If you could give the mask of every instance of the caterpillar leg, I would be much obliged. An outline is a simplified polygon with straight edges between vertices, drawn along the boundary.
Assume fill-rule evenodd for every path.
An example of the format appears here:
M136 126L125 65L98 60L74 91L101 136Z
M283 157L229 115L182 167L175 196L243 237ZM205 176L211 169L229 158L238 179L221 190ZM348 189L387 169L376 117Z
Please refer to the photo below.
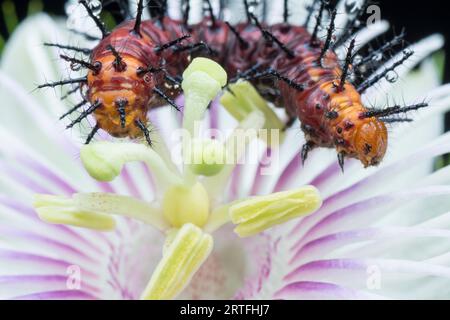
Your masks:
M136 126L141 130L146 140L150 147L151 145L152 147L152 142L150 138L150 132L148 128L146 126L141 120L137 119L135 122Z
M89 134L85 142L86 146L87 145L91 142L95 135L98 131L100 128L98 122Z
M292 127L292 126L295 122L297 118L295 117L290 117L286 123L285 124L282 130L283 132Z
M315 148L315 144L311 141L308 141L303 145L301 153L302 164L303 166L308 156L309 152Z
M343 173L344 171L345 155L346 155L345 152L340 152L337 154L338 160L338 162L340 167Z

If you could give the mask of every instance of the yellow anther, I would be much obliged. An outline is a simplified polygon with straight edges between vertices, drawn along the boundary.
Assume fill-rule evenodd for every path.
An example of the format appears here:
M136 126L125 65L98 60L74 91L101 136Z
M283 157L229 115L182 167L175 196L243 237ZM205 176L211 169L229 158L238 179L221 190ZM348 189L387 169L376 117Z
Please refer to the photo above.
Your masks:
M274 146L281 142L283 135L284 124L251 84L246 81L240 81L229 86L230 91L225 92L221 98L220 102L226 109L237 121L241 121L248 117L248 115L257 110L263 112L265 119L265 123L263 128L268 130L272 129L278 131L277 139L272 139L270 132L266 137L259 136L263 139L271 146Z
M209 255L213 247L213 240L211 236L205 233L199 228L191 224L185 224L178 232L165 251L162 259L156 268L146 288L141 296L142 299L163 300L175 298L189 283L192 277L202 265Z
M104 213L84 210L76 205L72 199L62 197L47 195L36 195L35 197L34 206L40 219L48 223L55 224L62 224L86 228L103 231L109 231L115 229L116 223L113 217Z
M236 226L235 231L239 236L244 237L254 235L271 227L301 216L307 215L317 210L321 205L322 201L318 191L314 186L307 186L296 190L277 193L265 196L260 196L238 202L230 207L229 212L231 220Z

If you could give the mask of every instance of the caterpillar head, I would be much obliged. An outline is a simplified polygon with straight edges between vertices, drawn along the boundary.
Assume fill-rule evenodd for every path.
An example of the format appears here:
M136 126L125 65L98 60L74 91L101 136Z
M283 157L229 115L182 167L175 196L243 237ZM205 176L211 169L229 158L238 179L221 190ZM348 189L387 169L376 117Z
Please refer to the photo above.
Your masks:
M388 143L387 138L387 130L384 123L376 118L368 118L360 121L355 127L355 131L353 140L354 144L353 147L356 153L356 157L362 162L365 167L374 166L378 165L381 162L385 155Z
M329 112L326 115L330 122L330 126L334 140L338 153L360 160L365 167L374 166L378 165L383 159L385 155L388 143L388 136L386 127L384 123L376 117L368 115L367 110L362 104L360 96L352 85L346 85L345 90L338 92L333 92L328 107Z
M146 123L147 117L147 111L151 94L149 94L153 79L150 75L146 76L140 76L136 70L140 67L140 63L131 58L118 64L116 59L112 54L101 57L99 60L102 66L97 72L90 72L88 75L88 84L89 88L88 97L89 101L98 101L103 106L95 111L95 116L99 126L110 134L117 137L123 137L128 136L133 138L142 136L142 129L135 124L139 120Z

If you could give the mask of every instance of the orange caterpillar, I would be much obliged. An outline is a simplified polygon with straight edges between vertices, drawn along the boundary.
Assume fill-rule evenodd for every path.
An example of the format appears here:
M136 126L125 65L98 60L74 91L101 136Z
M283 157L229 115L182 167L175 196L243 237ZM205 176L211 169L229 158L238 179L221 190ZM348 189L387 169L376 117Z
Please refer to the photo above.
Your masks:
M244 0L248 21L234 26L215 18L210 3L206 0L210 15L198 24L188 26L189 1L185 1L184 21L174 20L166 16L166 1L159 6L150 1L149 6L154 19L142 21L143 1L139 0L136 18L122 23L108 34L103 24L92 12L87 0L79 0L103 33L103 38L91 52L89 62L62 55L62 59L89 69L87 77L42 85L42 87L78 82L87 87L87 99L62 116L64 117L85 105L90 104L67 128L74 126L92 113L97 122L85 143L89 143L100 128L113 136L136 138L144 136L150 145L147 113L151 109L168 103L178 109L173 99L180 94L178 77L194 55L205 55L221 63L234 80L241 78L251 81L265 97L279 107L283 107L292 120L299 119L307 141L302 150L303 162L314 147L336 148L339 164L343 167L345 157L358 158L365 167L379 164L385 155L388 144L388 135L385 122L410 121L395 116L401 113L425 107L425 103L404 107L397 106L380 110L374 110L364 107L361 101L361 95L365 90L385 77L411 56L412 52L405 51L402 59L381 73L365 77L364 72L373 61L373 55L382 55L401 43L403 34L354 64L354 40L350 41L359 15L346 28L343 36L335 44L351 41L345 61L342 65L333 50L333 36L336 10L331 12L327 36L323 42L318 39L318 31L322 24L323 14L328 8L328 1L315 1L306 25L319 5L317 19L313 33L309 33L305 27L291 25L286 22L288 14L285 0L285 22L271 26L261 23ZM347 80L350 73L360 79L359 83L353 83ZM83 50L72 47L50 44L64 49Z

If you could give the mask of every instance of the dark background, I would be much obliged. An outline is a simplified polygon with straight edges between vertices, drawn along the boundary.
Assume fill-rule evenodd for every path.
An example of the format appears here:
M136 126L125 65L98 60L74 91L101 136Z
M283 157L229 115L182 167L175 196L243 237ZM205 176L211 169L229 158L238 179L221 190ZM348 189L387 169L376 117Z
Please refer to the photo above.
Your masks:
M397 34L404 27L407 33L406 40L409 42L414 42L426 36L437 32L443 34L446 38L446 44L445 49L446 53L446 57L450 57L450 12L446 5L446 1L440 0L379 0L375 2L381 7L382 19L389 20ZM64 0L31 0L39 3L38 9L42 7L43 11L56 15L64 15ZM6 1L13 2L15 6L15 12L19 21L25 18L29 9L30 0L4 0L0 0L0 9L5 8L2 4ZM7 26L5 22L2 14L0 14L0 40L6 41L9 35ZM444 82L450 82L450 63L447 59ZM446 121L447 130L450 130L450 115L448 115ZM270 0L273 1L283 1L281 0ZM0 53L1 51L1 43L0 44Z

